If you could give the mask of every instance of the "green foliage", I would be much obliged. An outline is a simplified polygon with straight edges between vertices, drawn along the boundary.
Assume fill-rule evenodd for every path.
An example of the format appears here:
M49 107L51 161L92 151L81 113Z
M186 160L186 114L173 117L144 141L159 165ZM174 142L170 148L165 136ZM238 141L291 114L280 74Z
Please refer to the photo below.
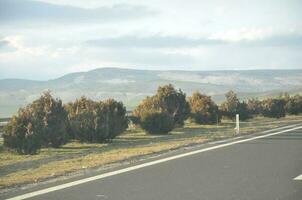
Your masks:
M189 103L191 110L191 117L196 123L201 124L212 124L220 122L221 118L218 108L214 101L212 101L211 97L198 93L200 92L195 92L189 99Z
M247 102L247 106L248 112L252 115L258 115L262 113L262 104L260 100L253 98L254 99L249 99Z
M42 136L42 141L45 146L51 145L53 147L57 148L64 144L68 141L67 126L67 113L62 104L62 101L59 99L55 99L51 96L50 92L45 92L40 98L36 100L31 104L30 108L35 116L37 116L37 122L39 127L41 132Z
M173 129L174 125L173 119L170 115L165 112L145 112L141 117L141 123L140 121L141 126L147 133L152 134L166 134L170 132Z
M280 98L276 99L270 98L263 100L262 105L262 110L263 110L262 114L267 117L271 117L276 118L284 117L285 115L285 100Z
M237 95L234 91L230 90L232 91L227 92L225 96L226 97L226 101L221 104L221 110L223 115L228 117L229 118L234 118L234 116L238 113L238 109L240 104L238 97L237 99Z
M42 138L40 132L37 132L37 127L34 126L38 123L36 123L36 118L28 107L27 108L21 109L18 111L18 115L12 117L12 118L9 122L5 127L3 136L4 140L4 146L14 149L20 154L36 154L37 152L41 147L41 140Z
M94 111L96 107L96 102L93 101L85 97L81 97L81 98L72 103L68 103L68 104L64 106L68 113L68 129L69 137L73 139L78 139L81 141L92 141L92 138L94 134L94 130L95 126L94 123L95 115Z
M160 106L163 111L168 113L173 119L174 123L174 125L183 125L185 120L189 117L190 111L190 107L187 101L186 100L186 94L184 93L179 89L180 90L175 90L175 88L170 84L158 88L156 96L158 100Z
M286 113L296 115L302 113L302 96L298 95L294 95L296 96L293 96L287 99L286 103L285 104L285 109Z
M181 90L177 90L170 84L158 88L156 95L149 97L145 98L137 107L133 112L133 116L135 119L141 126L144 129L149 133L154 132L150 125L155 125L154 129L158 133L167 133L167 131L170 131L170 125L169 123L166 128L164 125L157 125L152 121L165 120L168 124L172 118L172 129L176 126L181 126L184 124L184 120L187 119L190 113L190 108L188 103L186 100L186 95ZM157 117L160 119L155 119Z
M71 136L83 142L103 142L114 138L118 135L125 131L128 126L128 120L126 116L126 109L121 102L118 102L112 99L109 99L103 102L102 101L98 102L93 101L84 97L82 97L73 103L69 103L66 107L68 111L69 125L69 132Z
M100 139L99 137L99 141L101 141L114 138L126 130L128 126L128 120L126 116L126 109L121 102L118 102L112 99L108 99L108 100L99 103L99 104L96 111L96 115L97 117L95 121L96 125L96 128L97 132L102 133Z
M53 147L58 147L61 145L66 143L68 138L67 136L66 127L67 114L62 105L62 101L58 99L54 99L49 92L45 92L41 97L30 104L25 108L19 110L18 115L13 117L6 127L4 135L4 143L6 146L17 150L18 153L25 154L32 154L36 153L38 149L40 149L42 145L46 146L50 145Z
M235 92L231 90L232 91L227 92L225 96L226 96L226 101L221 104L221 111L223 115L229 118L234 120L236 114L239 114L240 118L240 120L246 120L250 118L251 118L251 116L249 112L247 103L243 102L240 102Z
M238 113L240 117L240 120L244 121L245 120L250 119L252 117L250 113L249 112L247 103L243 101L244 102L240 102L239 105L238 109Z
M136 122L140 123L141 116L148 112L162 112L162 107L161 109L160 103L156 95L151 97L147 97L144 99L142 101L136 108L133 112L132 115L135 119Z

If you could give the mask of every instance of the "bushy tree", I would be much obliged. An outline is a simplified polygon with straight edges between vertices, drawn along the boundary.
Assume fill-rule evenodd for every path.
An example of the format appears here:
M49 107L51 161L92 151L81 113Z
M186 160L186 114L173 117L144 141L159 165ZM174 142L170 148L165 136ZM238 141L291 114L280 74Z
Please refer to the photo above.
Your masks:
M41 127L40 132L41 130L43 144L46 146L50 145L56 148L64 144L68 141L67 126L67 113L62 104L62 101L59 99L55 99L51 96L50 92L45 92L40 98L34 101L30 106L30 108L35 116L36 116L38 125Z
M240 103L239 99L237 98L237 94L233 91L231 90L225 94L226 100L226 101L221 104L221 110L223 115L229 118L231 118L233 119L236 114L237 114L239 109Z
M17 152L24 154L34 154L40 149L42 145L46 146L50 145L53 147L58 147L63 144L67 142L68 136L67 138L66 126L67 114L62 105L61 100L53 98L50 94L50 92L45 92L41 97L30 104L24 108L19 110L18 114L12 118L5 129L4 142L6 146L17 150Z
M150 112L163 112L162 107L161 109L160 103L156 95L151 97L147 96L146 98L142 100L140 104L136 107L132 113L132 116L135 117L137 122L140 123L141 116L145 113Z
M302 96L298 95L296 95L291 97L286 101L285 105L285 109L286 113L296 115L302 113Z
M244 120L242 121L252 118L252 116L249 112L248 108L248 104L244 101L243 101L239 103L238 112L240 119L240 120Z
M247 107L248 111L251 115L258 115L262 113L262 106L261 101L255 98L251 98L253 99L248 99L247 103Z
M180 126L184 124L184 120L188 118L190 112L190 108L188 103L186 100L186 95L181 90L177 90L170 84L158 88L157 93L153 96L145 98L137 107L133 112L133 116L137 119L136 121L140 124L142 128L146 127L148 126L144 125L144 120L148 120L148 124L156 125L150 122L152 118L152 121L157 121L155 118L157 117L168 121L172 119L173 128L176 126ZM157 131L157 133L162 133L171 129L163 128L163 131ZM152 134L152 131L146 131ZM159 126L160 128L165 126Z
M276 118L284 117L285 115L285 100L280 98L274 98L276 99L270 98L269 98L262 101L262 114L267 117L271 117Z
M38 123L36 123L36 118L28 107L27 108L23 108L19 110L17 115L13 116L9 122L5 127L3 136L4 140L4 146L14 149L20 154L36 154L39 149L41 148L42 138L41 134L37 131L37 127L34 126Z
M225 98L226 96L226 101L221 104L221 108L220 108L223 115L233 120L235 119L236 114L239 114L240 118L240 120L246 120L250 118L251 118L251 116L248 109L247 103L243 102L240 102L240 101L237 96L237 95L234 91L230 90L230 91L226 93Z
M150 111L152 112L147 112L142 115L141 118L141 126L147 133L152 134L166 134L170 132L173 129L174 125L173 119L170 115L165 112L158 112Z
M185 120L189 117L190 111L190 107L187 101L186 100L186 94L181 91L182 90L177 90L170 84L166 85L158 88L156 96L158 100L160 106L163 111L168 113L173 119L174 123L174 125L183 125Z
M220 122L220 116L218 108L214 101L213 102L210 96L208 96L204 95L198 92L196 92L190 97L189 98L189 103L191 110L191 117L196 123L201 124L211 124Z
M69 131L71 136L83 142L103 142L114 138L118 135L125 131L128 125L128 120L126 116L126 109L121 102L118 102L112 99L109 99L105 101L96 102L86 98L87 97L82 97L73 103L69 103L66 107L68 111L69 125Z
M65 107L68 112L68 131L70 138L77 139L84 142L85 141L93 141L95 125L94 120L95 118L96 102L86 98L87 97L82 96L81 98L76 100L72 104L72 102L68 103Z
M126 116L126 109L121 102L118 102L112 99L108 99L108 100L99 103L96 110L96 121L95 119L96 127L96 131L97 133L101 133L99 139L98 137L98 141L102 141L115 138L117 136L126 130L128 126L128 120Z
M147 133L152 134L166 134L172 130L174 126L174 121L172 117L167 112L163 111L163 110L160 105L159 100L157 96L147 97L143 100L142 101L132 113L133 119L134 117L136 121Z

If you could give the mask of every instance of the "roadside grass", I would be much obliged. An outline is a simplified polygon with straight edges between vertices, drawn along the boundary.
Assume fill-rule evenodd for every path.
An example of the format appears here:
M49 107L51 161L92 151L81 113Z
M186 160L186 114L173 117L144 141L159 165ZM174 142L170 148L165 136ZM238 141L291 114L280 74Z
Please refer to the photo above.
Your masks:
M12 151L9 151L3 148L3 140L0 140L0 189L6 188L11 186L36 182L78 171L98 167L106 166L106 165L122 161L134 159L138 156L146 155L176 149L181 147L204 143L205 142L229 138L234 136L234 122L225 120L220 125L200 125L187 122L183 128L177 128L167 135L149 135L139 128L134 128L130 129L109 143L103 144L89 144L73 141L57 149L53 148L45 148L41 149L40 153L36 155L19 155ZM289 124L302 122L302 115L298 116L289 116L279 119L272 119L261 117L257 117L246 122L240 123L240 134L247 134L264 131L268 129L275 128Z

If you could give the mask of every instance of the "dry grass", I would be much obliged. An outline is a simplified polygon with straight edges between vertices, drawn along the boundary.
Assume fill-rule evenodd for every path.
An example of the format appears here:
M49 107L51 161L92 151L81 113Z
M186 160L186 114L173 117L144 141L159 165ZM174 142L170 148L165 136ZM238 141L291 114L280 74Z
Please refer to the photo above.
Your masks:
M234 136L234 123L230 121L224 121L221 125L208 125L186 124L185 127L175 129L171 134L155 136L146 134L140 128L129 130L117 138L112 143L104 144L91 144L79 143L75 141L67 144L62 147L57 149L51 148L43 148L39 154L31 156L21 155L5 150L0 144L0 185L2 188L14 185L34 182L76 171L88 168L98 167L143 155L155 153L178 148L189 145L204 143L205 141L209 141L228 138ZM302 122L302 116L290 116L285 118L274 120L266 118L256 118L241 124L241 134L248 134L274 128L291 123Z

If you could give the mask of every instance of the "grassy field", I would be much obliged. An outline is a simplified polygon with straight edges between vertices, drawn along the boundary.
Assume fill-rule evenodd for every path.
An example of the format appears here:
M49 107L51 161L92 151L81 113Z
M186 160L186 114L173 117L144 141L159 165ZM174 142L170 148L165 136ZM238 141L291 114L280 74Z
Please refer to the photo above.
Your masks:
M88 169L102 167L111 164L127 160L129 161L134 160L140 156L162 152L186 146L232 137L234 136L234 123L229 121L224 121L218 125L198 125L190 123L186 123L184 127L175 129L171 134L158 136L144 134L146 133L138 128L133 128L128 130L123 134L115 139L111 143L103 144L87 144L74 141L65 145L58 149L50 148L43 148L38 155L19 155L14 152L9 151L4 148L2 138L0 142L0 189L4 189L8 187L41 181L75 172L83 172ZM291 123L297 123L302 122L302 116L289 116L279 119L272 119L260 117L241 123L241 134L249 134L265 130L282 126Z

